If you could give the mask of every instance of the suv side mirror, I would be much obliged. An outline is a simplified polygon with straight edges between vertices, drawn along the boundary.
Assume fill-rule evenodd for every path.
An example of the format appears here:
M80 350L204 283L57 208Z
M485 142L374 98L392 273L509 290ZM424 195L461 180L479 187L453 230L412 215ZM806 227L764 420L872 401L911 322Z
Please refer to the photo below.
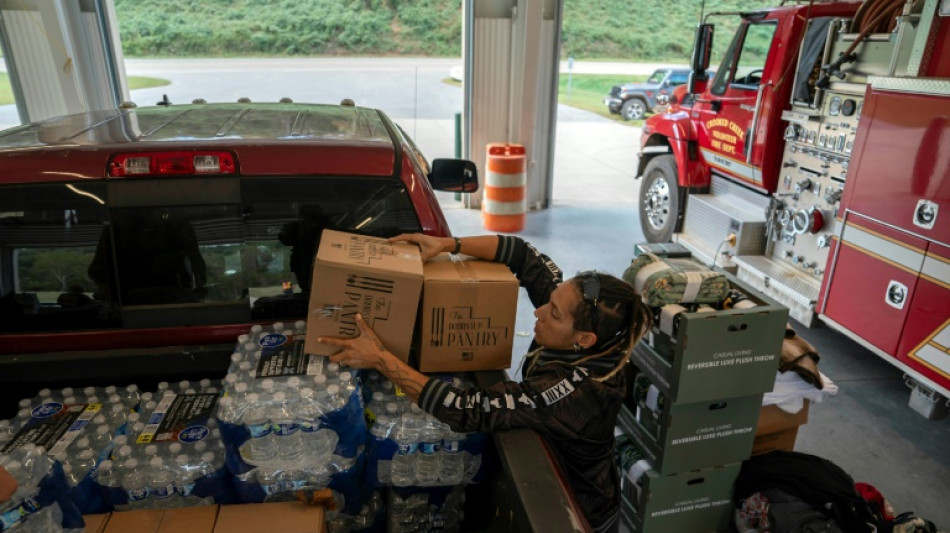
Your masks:
M429 182L434 189L444 191L466 193L476 192L479 188L476 165L472 161L461 159L434 159L431 166L431 170L428 176Z
M709 66L712 47L713 43L714 25L705 23L697 25L690 67L692 71L689 77L689 82L688 93L695 93L697 83L707 81L707 70Z

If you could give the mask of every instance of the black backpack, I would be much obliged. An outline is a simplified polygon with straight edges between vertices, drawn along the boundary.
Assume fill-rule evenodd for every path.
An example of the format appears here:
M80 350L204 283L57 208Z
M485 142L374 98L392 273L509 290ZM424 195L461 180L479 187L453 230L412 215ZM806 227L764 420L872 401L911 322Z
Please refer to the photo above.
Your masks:
M797 452L775 451L755 456L744 462L735 486L734 499L737 507L741 505L741 501L755 493L777 489L812 506L814 510L833 520L844 533L870 533L880 530L880 526L867 503L856 491L853 479L842 469L830 461L816 456Z

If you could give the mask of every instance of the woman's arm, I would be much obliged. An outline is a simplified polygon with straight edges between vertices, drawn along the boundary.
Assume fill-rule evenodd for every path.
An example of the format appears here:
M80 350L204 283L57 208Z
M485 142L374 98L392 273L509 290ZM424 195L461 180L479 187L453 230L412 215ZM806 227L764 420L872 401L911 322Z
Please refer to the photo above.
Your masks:
M410 367L404 362L386 349L375 333L365 322L361 314L356 314L356 321L361 333L358 337L350 339L342 339L321 337L316 340L320 343L343 348L337 354L330 356L330 360L339 364L356 368L372 368L380 372L407 394L413 402L417 402L423 388L428 381L428 377Z
M415 243L420 246L423 262L443 252L456 252L456 238L460 247L457 252L484 260L494 261L499 239L497 235L474 236L457 238L453 237L436 237L419 233L403 234L390 238L390 242L402 241Z

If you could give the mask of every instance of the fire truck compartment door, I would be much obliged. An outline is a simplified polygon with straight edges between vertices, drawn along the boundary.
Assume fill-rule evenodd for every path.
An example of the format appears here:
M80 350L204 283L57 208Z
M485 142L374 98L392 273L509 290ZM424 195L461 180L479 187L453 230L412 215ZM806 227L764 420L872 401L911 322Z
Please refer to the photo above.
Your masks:
M843 203L847 208L902 229L945 243L950 242L950 97L930 94L917 94L886 91L872 88L864 101Z
M846 217L833 266L833 271L824 314L891 356L895 355L903 328L910 309L910 304L924 260L926 245L925 241L887 227L850 212Z
M950 390L950 247L931 243L926 254L917 288L911 301L908 319L900 342L898 354L899 360L941 386L946 390Z

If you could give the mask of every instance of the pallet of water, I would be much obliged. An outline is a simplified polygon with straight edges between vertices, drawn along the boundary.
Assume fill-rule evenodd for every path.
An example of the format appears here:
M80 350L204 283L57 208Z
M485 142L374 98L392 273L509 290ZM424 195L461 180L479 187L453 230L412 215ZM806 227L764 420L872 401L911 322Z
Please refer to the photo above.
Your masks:
M280 322L265 326L256 326L238 338L226 378L218 415L227 451L227 465L235 477L238 492L245 501L255 502L293 499L295 491L331 488L345 494L358 494L357 466L362 456L366 432L358 377L325 357L304 353L305 322L299 321L291 326ZM345 497L346 504L358 510L358 497Z

